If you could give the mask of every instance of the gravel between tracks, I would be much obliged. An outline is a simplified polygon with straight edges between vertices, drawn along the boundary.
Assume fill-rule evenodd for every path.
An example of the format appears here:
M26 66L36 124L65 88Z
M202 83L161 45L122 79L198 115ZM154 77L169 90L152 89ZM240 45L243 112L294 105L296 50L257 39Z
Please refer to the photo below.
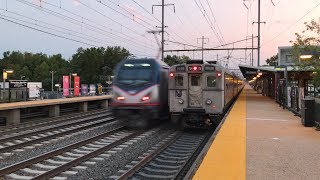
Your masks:
M155 145L168 136L168 132L171 131L167 129L163 129L159 131L138 141L138 142L123 149L117 153L110 156L110 157L106 158L102 161L98 161L94 166L89 166L86 170L78 172L77 174L72 176L68 176L68 179L72 179L76 180L83 179L107 179L111 176L117 173L119 169L124 169L125 166L135 160L149 149Z
M42 154L50 151L55 150L80 141L84 139L89 138L102 133L110 130L120 126L120 124L116 121L114 122L108 123L104 125L101 127L91 128L84 132L79 133L71 135L65 136L62 138L60 138L47 144L41 143L43 145L39 146L35 146L34 148L30 149L26 149L25 148L23 152L16 152L12 155L8 156L3 156L3 154L0 160L0 168L14 164L22 161Z

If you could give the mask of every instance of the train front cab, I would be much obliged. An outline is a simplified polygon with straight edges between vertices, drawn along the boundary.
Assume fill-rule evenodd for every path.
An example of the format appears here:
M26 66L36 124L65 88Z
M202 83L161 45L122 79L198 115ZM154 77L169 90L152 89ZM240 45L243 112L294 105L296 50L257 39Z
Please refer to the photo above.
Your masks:
M115 76L113 86L113 90L114 94L113 101L111 104L113 113L116 118L124 122L129 126L135 126L140 127L147 126L161 119L167 119L168 115L168 69L169 67L165 64L159 61L151 59L128 59L118 64L118 65L115 71Z
M200 127L209 126L214 123L216 124L218 119L217 117L222 113L224 101L223 88L223 71L217 66L205 64L189 64L185 65L181 65L170 67L169 94L169 104L171 116L171 120L176 123L181 123L193 126Z

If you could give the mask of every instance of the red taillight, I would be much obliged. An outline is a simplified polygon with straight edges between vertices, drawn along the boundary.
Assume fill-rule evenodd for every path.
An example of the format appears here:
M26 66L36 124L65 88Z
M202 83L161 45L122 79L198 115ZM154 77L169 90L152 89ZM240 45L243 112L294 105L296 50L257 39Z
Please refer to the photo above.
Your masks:
M198 68L199 67L195 66L193 68L194 71L198 70Z
M169 75L170 77L174 77L174 73L170 73Z
M122 96L120 96L116 98L118 99L116 100L124 100L126 98Z
M217 74L218 77L221 77L222 75L219 71Z
M146 101L151 99L150 98L149 96L145 96L141 98L142 101Z

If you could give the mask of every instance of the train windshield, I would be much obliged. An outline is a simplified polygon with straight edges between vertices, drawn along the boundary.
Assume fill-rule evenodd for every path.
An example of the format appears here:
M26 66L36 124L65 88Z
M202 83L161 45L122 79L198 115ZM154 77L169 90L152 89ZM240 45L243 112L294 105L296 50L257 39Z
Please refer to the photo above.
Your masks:
M153 66L151 63L145 62L130 62L126 63L125 63L120 67L117 79L117 82L121 84L130 85L142 85L147 84L152 82Z

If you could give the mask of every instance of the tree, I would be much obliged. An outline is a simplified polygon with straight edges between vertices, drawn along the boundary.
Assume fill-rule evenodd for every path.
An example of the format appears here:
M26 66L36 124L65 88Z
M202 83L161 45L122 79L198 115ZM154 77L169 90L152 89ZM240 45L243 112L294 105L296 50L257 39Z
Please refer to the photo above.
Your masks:
M296 64L300 69L308 71L312 71L315 73L312 73L314 80L315 86L320 87L320 61L319 57L320 49L319 43L320 45L320 23L316 22L315 20L311 20L309 23L305 22L306 29L299 34L300 33L295 33L296 37L296 40L292 42L293 44L293 56L296 62ZM313 56L311 58L305 59L300 58L300 56L306 53Z
M7 51L3 53L3 57L0 61L0 69L13 69L14 73L9 75L9 79L19 79L23 76L27 81L38 81L43 83L43 88L46 90L51 90L51 76L50 71L55 71L54 76L54 83L62 84L62 76L71 73L77 73L81 78L81 83L85 83L92 84L105 82L112 74L115 67L118 62L131 56L130 52L124 48L118 47L96 48L86 48L88 49L79 48L70 61L63 59L61 54L58 54L50 56L42 53L36 53L36 54L28 52L21 53L20 51Z
M186 61L191 59L187 56L183 55L184 56L180 56L172 55L174 56L168 55L164 58L165 63L166 63L170 66L177 64L182 64L188 62Z
M279 54L275 55L267 59L266 62L269 66L277 66L278 64L278 55Z
M101 47L97 48L94 47L85 49L81 48L78 49L76 54L73 55L70 64L70 68L72 72L76 72L81 78L81 82L89 84L92 83L102 83L107 80L107 77L112 75L114 69L117 63L126 58L130 57L129 51L123 48L116 46L118 47L109 47L105 48Z
M5 69L13 69L14 73L10 75L9 79L13 79L17 80L24 76L24 80L34 81L38 81L43 83L43 88L47 90L51 88L51 77L49 72L52 70L56 72L54 76L56 83L59 78L58 84L62 82L62 75L68 74L67 68L69 67L69 63L64 59L62 58L61 54L54 55L49 57L45 54L39 53L34 54L29 52L22 53L18 51L14 51L12 52L8 51L3 53L3 59L0 59L0 68Z

